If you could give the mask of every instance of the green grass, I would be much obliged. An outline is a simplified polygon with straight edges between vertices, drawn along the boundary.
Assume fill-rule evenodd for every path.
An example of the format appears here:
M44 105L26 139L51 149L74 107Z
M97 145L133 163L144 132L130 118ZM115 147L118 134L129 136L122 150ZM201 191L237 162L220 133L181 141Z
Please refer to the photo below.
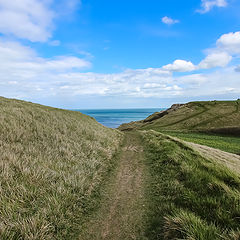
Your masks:
M163 130L187 130L194 131L205 130L222 129L226 128L227 130L231 128L240 128L240 107L239 109L240 101L238 100L236 101L209 101L193 102L187 103L177 108L170 108L164 112L168 114L163 114L161 117L156 114L154 114L146 119L146 120L124 124L118 128L124 130L138 129L145 130L154 130L158 131Z
M111 177L113 169L118 165L115 157L121 145L123 136L119 131L107 128L99 124L92 118L77 112L62 110L16 100L0 98L0 240L38 240L79 239L81 234L85 232L84 226L88 226L90 220L102 202L103 188L113 183L108 181ZM145 160L144 180L148 209L146 215L146 239L150 240L163 239L215 240L240 240L240 176L214 161L203 157L186 145L163 134L153 131L143 131L141 144L145 147ZM190 132L185 133L178 130L195 130L210 129L214 126L221 127L239 127L239 115L238 102L207 102L189 103L181 109L172 112L148 125L136 124L137 128L146 128L158 130L187 141L195 142L239 154L239 138ZM134 140L130 140L129 146L134 151ZM123 181L127 180L124 175ZM131 167L127 166L126 171Z
M0 240L29 240L78 239L81 231L83 222L98 204L100 186L104 183L113 163L113 158L119 147L123 135L118 131L106 128L99 124L95 120L80 113L52 108L21 101L0 98L0 225Z
M240 126L240 120L239 101L214 101L212 102L209 101L205 102L191 102L184 105L175 111L172 111L167 115L154 121L150 124L142 127L145 129L149 129L180 130L204 130L214 128L233 127Z
M159 117L158 112L149 117L145 120L122 125L118 128L124 131L135 130L153 130L171 135L187 141L196 143L219 149L225 151L237 154L240 154L240 100L235 101L209 101L191 102L180 106L176 108L171 108L167 110Z
M223 135L213 134L194 132L190 132L170 131L160 131L165 134L176 137L178 138L186 141L195 143L219 149L223 151L229 152L231 153L240 154L240 138L238 137L229 136Z
M148 224L146 234L149 240L166 239L213 240L236 240L240 238L240 177L223 166L203 157L184 144L159 133L152 131L146 131L142 133L145 146L146 160L150 173L146 195L149 200Z

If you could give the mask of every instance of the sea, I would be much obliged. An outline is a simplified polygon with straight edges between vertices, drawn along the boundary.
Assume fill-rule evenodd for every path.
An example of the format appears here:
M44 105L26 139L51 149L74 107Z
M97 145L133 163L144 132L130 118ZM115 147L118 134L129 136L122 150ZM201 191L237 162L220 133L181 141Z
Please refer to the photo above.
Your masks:
M78 111L82 113L90 116L94 118L100 123L105 126L111 128L116 128L120 126L120 125L124 123L128 123L132 121L137 121L142 120L146 118L155 112L158 112L162 110L166 110L163 108L146 108L142 109L99 109L79 110L75 110L73 111Z

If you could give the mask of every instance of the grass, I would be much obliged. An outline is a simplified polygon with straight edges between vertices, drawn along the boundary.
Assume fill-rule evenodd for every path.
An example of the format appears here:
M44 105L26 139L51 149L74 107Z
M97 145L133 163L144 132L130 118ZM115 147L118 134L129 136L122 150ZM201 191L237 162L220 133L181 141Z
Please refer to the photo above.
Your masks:
M99 218L99 228L109 235L113 231L119 239L126 231L121 233L121 229L130 229L131 239L136 239L137 234L145 230L145 239L151 240L164 239L213 240L240 240L240 176L216 161L206 158L183 143L155 131L142 131L140 140L137 131L125 136L125 145L122 150L121 161L117 162L117 154L121 147L123 136L119 131L107 128L99 124L92 118L77 112L62 110L16 100L0 98L0 240L29 240L80 239L81 234L85 234L89 227L96 226L91 221L102 208L107 217ZM172 111L160 119L143 126L139 123L133 124L138 128L155 129L187 141L195 142L239 154L239 138L194 132L201 130L212 130L213 125L224 131L225 127L234 129L239 126L239 115L238 102L204 102L190 103L177 110ZM103 192L109 187L111 196ZM102 202L105 198L109 198L109 202ZM120 170L116 175L117 165ZM129 228L123 228L130 223ZM141 147L145 148L144 154Z
M155 130L159 129L170 130L201 130L221 128L228 127L239 127L240 117L239 105L239 101L207 101L205 102L191 102L184 105L178 109L174 111L172 111L167 115L162 118L156 120L150 125L143 126L144 129L151 129Z
M0 240L23 239L27 240L70 239L78 239L83 223L87 217L94 210L98 203L100 186L106 181L106 176L113 163L113 158L122 140L122 134L118 131L106 128L99 124L95 120L80 113L52 108L16 100L0 98L0 219Z
M196 132L190 132L170 131L161 131L165 134L176 137L183 140L199 144L204 145L222 150L227 152L234 153L240 155L240 138L238 137L230 136L215 134L204 133Z
M164 112L168 114L163 114L159 117L157 113L142 121L134 122L122 125L118 129L125 130L137 129L146 130L157 130L155 131L167 130L171 131L174 130L207 131L205 130L221 129L222 131L226 128L227 130L231 128L240 128L240 107L239 109L240 101L238 100L236 101L211 101L191 102L183 105L177 108L170 108ZM149 122L149 118L153 120Z
M152 131L144 131L142 134L145 146L146 158L146 163L150 171L150 175L146 192L150 204L148 216L148 223L146 233L149 240L166 239L213 240L236 240L240 238L240 176L223 166L203 157L183 143L172 139L162 134Z
M240 154L240 100L235 101L209 101L191 102L180 106L176 108L172 107L161 114L156 113L142 121L134 122L120 126L119 129L124 131L135 130L153 130L171 135L187 141L208 146L236 154Z

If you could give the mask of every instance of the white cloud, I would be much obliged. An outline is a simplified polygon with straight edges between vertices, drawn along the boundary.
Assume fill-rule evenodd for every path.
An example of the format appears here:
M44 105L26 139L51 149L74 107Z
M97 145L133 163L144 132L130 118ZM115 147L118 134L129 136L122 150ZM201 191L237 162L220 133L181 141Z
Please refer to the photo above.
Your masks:
M201 69L209 69L217 67L223 67L227 66L228 63L232 60L232 56L225 52L215 52L217 53L212 53L207 56L204 60L202 60L198 66Z
M184 91L187 96L194 96L192 97L199 96L213 96L227 94L230 92L229 89L232 89L231 93L233 93L233 89L234 89L234 93L236 93L240 94L239 75L239 73L234 72L234 67L230 67L226 68L223 68L214 72L200 75L206 79L205 83L204 81L198 85L191 87L191 85L187 85L187 86Z
M53 28L53 24L54 12L49 9L49 1L27 0L18 0L12 1L0 0L0 32L6 35L12 34L19 38L23 38L35 42L40 41L38 42L43 42L48 40L51 36L51 32Z
M240 32L235 32L237 33L231 33L222 35L217 41L216 46L215 48L209 49L207 50L208 54L197 66L192 63L191 61L181 60L176 60L171 64L166 65L161 68L165 70L173 72L190 72L196 70L207 69L211 69L217 67L225 67L232 61L233 57L231 54L235 54L240 53Z
M190 61L180 60L176 60L171 64L166 65L161 68L165 70L173 72L188 72L196 70L207 69L211 69L217 67L225 67L232 61L233 57L238 56L239 56L240 52L240 32L234 32L226 34L225 34L220 37L217 41L216 43L216 47L207 50L208 55L196 66Z
M198 69L209 69L217 67L224 67L226 66L232 61L233 57L238 57L240 53L240 32L230 32L232 33L224 34L218 39L216 43L216 47L207 50L208 54L206 58L202 60L198 66Z
M189 86L199 86L207 82L208 78L207 80L206 75L202 74L192 74L188 75L184 75L186 76L176 78L177 83L178 82L181 82L181 84L187 84Z
M33 42L44 42L48 41L51 37L54 29L54 20L58 15L71 13L79 4L80 0L28 0L0 0L0 33L7 35L12 35L16 37L21 39L25 39L29 40Z
M33 79L39 74L45 74L51 72L55 73L67 71L76 69L80 69L87 68L91 66L90 62L76 57L68 56L60 56L52 58L42 58L38 56L35 51L16 42L7 42L0 39L0 63L1 61L0 70L0 79L7 79L10 81L16 81L19 79Z
M171 64L169 64L162 67L162 69L173 72L186 72L195 70L196 68L192 62L183 60L176 60Z
M229 88L234 89L234 92L240 92L239 81L239 73L236 73L232 68L205 74L192 74L179 77L174 77L170 74L162 73L153 69L149 69L127 70L120 73L110 74L86 73L73 72L53 74L50 72L46 72L38 77L44 79L44 75L48 81L34 81L37 77L37 76L29 82L24 80L16 82L9 87L11 92L16 89L28 94L28 96L35 96L35 91L40 91L42 97L59 96L66 98L74 96L83 96L90 95L94 96L143 97L170 98L176 96L186 96L190 97L205 96L210 96L218 94L224 94L229 93ZM17 94L13 92L15 96Z
M239 54L240 52L240 32L230 32L232 33L225 34L220 37L217 41L217 46L219 49L223 49L223 50L227 51L232 54Z
M41 96L42 99L53 98L57 99L60 98L66 99L76 95L76 98L87 95L96 96L114 96L167 98L177 96L210 96L215 94L236 93L240 93L239 76L239 67L235 66L225 67L231 59L230 51L224 51L230 46L229 41L218 41L216 48L209 50L208 56L196 67L192 62L183 60L177 60L172 63L160 68L130 69L117 73L109 74L103 74L88 72L81 72L81 70L91 66L86 53L82 53L85 57L80 58L72 56L60 56L49 58L40 57L32 48L24 46L16 42L12 42L0 39L0 95L8 97L15 97L34 100L35 96ZM186 73L196 70L213 68L215 67L222 67L211 73L202 73L192 74ZM175 77L173 72L187 72L179 76Z
M212 8L217 7L226 7L228 3L227 2L226 0L201 0L202 3L201 4L202 8L199 10L197 10L198 12L203 14L209 12Z
M164 24L171 25L178 23L179 23L179 20L176 20L166 16L162 18L162 21Z
M14 97L18 96L21 98L34 97L37 91L43 98L47 96L63 96L96 95L102 95L111 96L116 95L139 96L150 96L159 94L159 90L164 96L168 91L168 94L175 94L182 89L176 83L172 84L172 74L168 71L158 68L136 69L128 69L122 72L113 74L83 73L79 72L79 70L90 66L90 63L86 60L74 57L55 57L50 59L40 57L30 48L15 42L7 42L0 40L0 59L1 63L0 68L0 94L9 97ZM144 88L145 83L150 83L149 88Z

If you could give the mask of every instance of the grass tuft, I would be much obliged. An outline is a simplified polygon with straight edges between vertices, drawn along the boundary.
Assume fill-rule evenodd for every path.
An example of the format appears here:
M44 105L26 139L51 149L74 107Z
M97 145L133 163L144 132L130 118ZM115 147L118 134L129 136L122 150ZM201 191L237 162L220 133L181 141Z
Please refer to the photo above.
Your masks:
M145 145L146 157L146 163L149 167L150 174L147 193L150 204L148 225L146 235L151 239L200 239L204 240L221 239L230 239L231 236L236 237L239 231L240 217L240 179L239 175L220 164L216 162L203 157L183 143L173 139L165 135L152 131L146 131L142 133Z
M0 98L0 225L0 240L23 239L29 240L66 239L78 239L84 221L97 205L100 186L105 180L106 174L111 168L113 156L118 150L123 135L115 130L109 129L99 124L95 120L80 113L52 108L16 100Z
M220 235L218 230L214 224L209 224L193 213L182 210L181 210L174 212L172 215L165 217L164 228L164 239L182 239L182 236L184 236L184 239L191 240L210 240L217 239Z

